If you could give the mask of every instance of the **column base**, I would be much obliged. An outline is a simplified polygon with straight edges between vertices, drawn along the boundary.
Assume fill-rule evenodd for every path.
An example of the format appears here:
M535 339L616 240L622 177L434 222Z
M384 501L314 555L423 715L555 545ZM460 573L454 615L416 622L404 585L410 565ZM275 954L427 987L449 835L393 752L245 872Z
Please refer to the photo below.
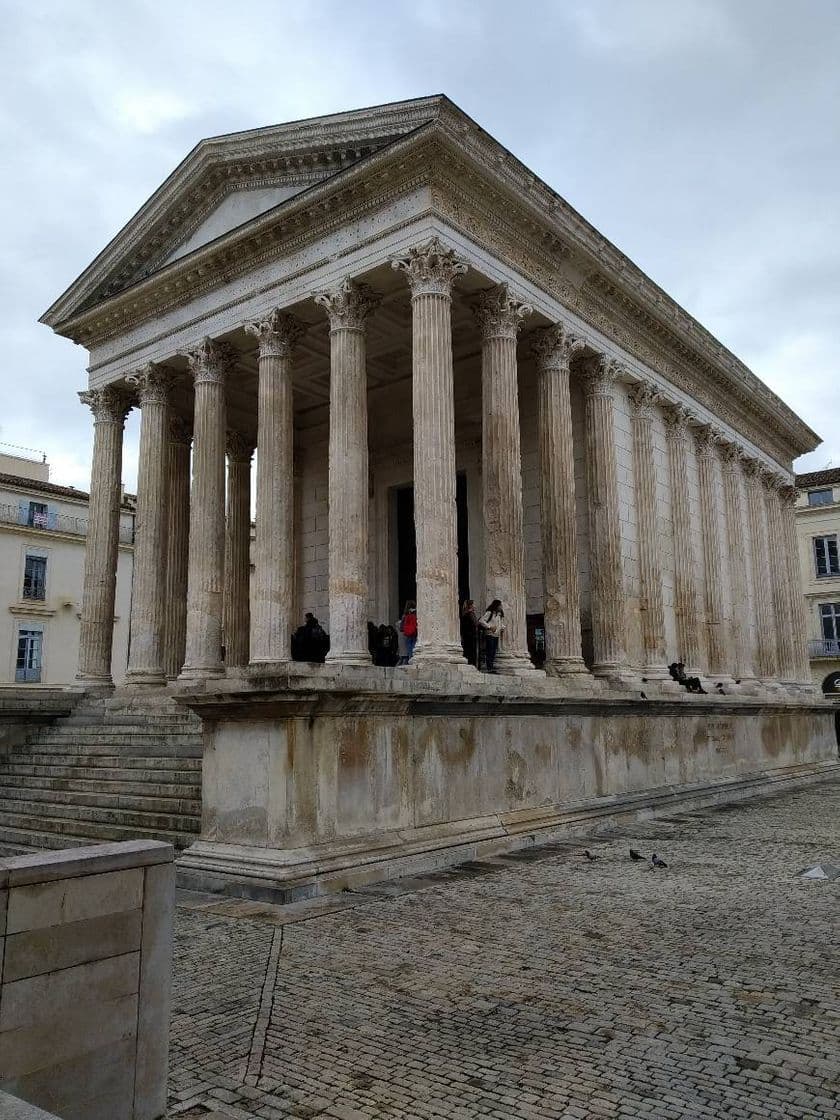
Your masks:
M88 692L110 693L114 691L115 687L114 682L111 676L97 676L81 674L77 674L74 680L74 684Z
M548 676L567 677L577 676L582 677L592 676L581 657L557 657L546 660L544 670Z
M372 664L372 657L368 651L341 651L334 653L331 651L326 654L325 664L330 665L349 665L361 667L370 667Z
M163 670L157 670L129 669L126 674L125 685L130 686L159 687L165 686L167 682L167 678Z
M761 691L762 686L758 678L743 676L733 680L740 693L744 695L758 695Z
M542 677L546 675L544 671L536 668L526 652L507 652L499 651L495 660L495 669L500 675L515 676L529 676L536 674Z
M645 691L652 695L676 695L681 694L685 691L682 685L673 679L667 671L658 666L649 666L641 668L641 690Z
M291 658L286 658L282 659L252 659L244 669L246 676L250 677L254 676L281 675L287 672L292 662Z
M434 667L443 666L468 669L474 669L474 666L469 665L465 658L460 644L445 644L435 645L429 643L417 645L409 665Z
M218 666L184 666L178 678L178 681L195 681L222 678L225 676L225 668L220 662Z
M625 664L614 664L606 663L594 665L592 671L593 676L602 681L609 688L621 691L642 691L641 678L639 673Z

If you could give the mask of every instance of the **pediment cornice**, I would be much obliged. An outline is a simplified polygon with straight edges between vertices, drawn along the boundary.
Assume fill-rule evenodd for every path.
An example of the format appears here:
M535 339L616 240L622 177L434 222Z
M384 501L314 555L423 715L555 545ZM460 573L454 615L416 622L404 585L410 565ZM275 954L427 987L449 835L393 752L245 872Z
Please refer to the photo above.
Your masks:
M419 185L432 185L436 210L465 234L490 246L506 262L616 343L725 419L782 463L816 446L819 437L742 363L553 191L446 99L437 99L437 115L431 120L205 246L190 253L70 319L61 322L54 307L43 319L63 334L86 346L98 343L320 237Z

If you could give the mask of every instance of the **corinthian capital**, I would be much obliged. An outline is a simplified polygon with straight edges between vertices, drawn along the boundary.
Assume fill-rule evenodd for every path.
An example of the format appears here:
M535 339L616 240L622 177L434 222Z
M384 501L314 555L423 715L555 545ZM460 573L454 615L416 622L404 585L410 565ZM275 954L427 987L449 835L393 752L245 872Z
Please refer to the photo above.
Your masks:
M785 482L780 486L779 491L780 499L785 506L794 506L801 492L796 486L789 482Z
M586 345L584 340L570 333L564 325L559 323L550 327L537 330L530 335L531 351L539 368L546 370L561 370L568 371L569 364L574 355L580 353Z
M628 396L634 418L647 421L652 420L655 415L656 409L663 401L662 395L655 386L647 382L640 382L633 385L628 391Z
M675 402L667 401L662 407L667 436L671 439L684 440L688 438L689 428L695 420L694 414L683 405Z
M346 329L362 330L367 318L381 303L381 296L367 284L355 282L345 277L335 289L314 294L315 303L325 308L329 318L331 330Z
M412 247L406 256L393 259L391 263L393 268L404 273L414 296L429 294L450 296L455 277L466 272L469 266L454 250L444 244L436 236L422 245Z
M720 441L717 433L713 426L705 423L699 423L695 422L694 429L695 440L697 453L700 458L714 458L717 446Z
M229 459L234 462L250 462L255 449L255 445L254 441L236 430L228 430L226 434L226 451Z
M194 348L186 352L191 374L196 385L204 383L223 384L236 359L236 352L229 343L216 341L206 337Z
M115 386L108 386L100 389L78 392L79 399L82 403L89 406L93 414L95 423L116 423L123 427L127 415L133 406L128 393L124 390Z
M586 361L581 368L581 378L586 398L601 396L611 396L614 384L625 374L623 366L616 360L602 354Z
M165 368L154 363L148 363L125 380L136 390L141 409L150 404L167 404L171 385L171 377Z
M742 461L743 472L751 483L761 484L761 476L764 469L764 465L761 461L745 455Z
M484 340L498 336L514 340L525 318L533 313L533 307L511 296L507 283L502 283L494 287L479 293L472 305L473 312L479 325Z
M172 412L169 417L168 428L168 437L170 442L179 444L190 445L192 438L192 421L185 418Z
M306 332L306 327L292 315L283 312L279 309L275 309L262 318L244 325L246 332L258 338L259 358L279 357L284 358L290 357L299 341Z

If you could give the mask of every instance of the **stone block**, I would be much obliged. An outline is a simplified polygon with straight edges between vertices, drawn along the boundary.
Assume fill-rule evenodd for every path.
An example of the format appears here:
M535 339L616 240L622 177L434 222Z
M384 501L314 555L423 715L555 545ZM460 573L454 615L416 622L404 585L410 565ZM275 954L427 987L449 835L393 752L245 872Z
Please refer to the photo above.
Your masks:
M138 950L140 946L142 921L142 909L79 921L65 925L27 931L7 936L4 966L4 983Z
M133 952L6 983L3 987L0 1003L0 1032L18 1030L50 1021L55 1008L94 1009L100 1002L113 1000L138 991L140 952Z
M8 1083L7 1088L16 1095L22 1097L63 1118L72 1114L84 1116L85 1120L109 1120L118 1116L129 1118L133 1092L135 1041L132 1037L113 1042L17 1078Z
M168 1036L170 1016L175 874L174 863L147 868L145 874L144 897L144 919L142 936L139 987L138 1031L134 1087L133 1120L155 1120L165 1112L168 1057Z
M46 1112L36 1106L0 1090L0 1117L4 1120L59 1120L54 1115Z
M6 933L11 934L84 920L90 918L139 909L142 903L144 869L136 868L49 882L29 884L16 887L10 892Z

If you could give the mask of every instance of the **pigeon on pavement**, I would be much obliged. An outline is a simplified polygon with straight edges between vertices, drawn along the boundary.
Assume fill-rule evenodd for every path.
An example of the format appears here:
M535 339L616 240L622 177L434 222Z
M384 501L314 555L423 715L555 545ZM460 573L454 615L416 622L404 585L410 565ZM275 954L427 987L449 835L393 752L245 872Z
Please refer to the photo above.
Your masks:
M667 868L667 863L663 860L654 852L651 857L651 864L653 868Z
M642 854L638 850L631 848L629 851L630 859L636 861L643 860L644 858Z
M584 855L588 861L595 861L598 857L592 853L588 849L584 850Z

